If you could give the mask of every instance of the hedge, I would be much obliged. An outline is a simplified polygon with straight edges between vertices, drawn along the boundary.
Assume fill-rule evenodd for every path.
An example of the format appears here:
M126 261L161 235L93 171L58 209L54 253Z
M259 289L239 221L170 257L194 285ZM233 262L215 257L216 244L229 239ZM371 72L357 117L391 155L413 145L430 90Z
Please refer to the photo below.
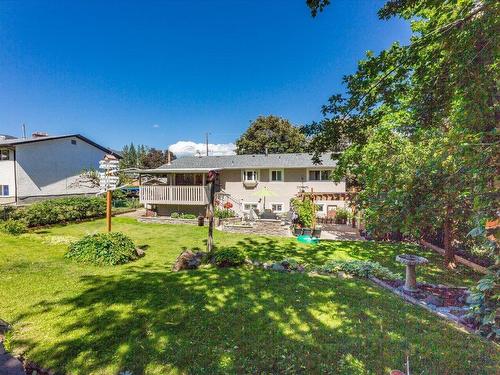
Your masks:
M12 216L15 219L22 220L30 227L63 223L77 221L104 216L106 212L106 203L104 198L96 197L71 197L69 198L63 198L53 199L37 202L31 205L15 211Z

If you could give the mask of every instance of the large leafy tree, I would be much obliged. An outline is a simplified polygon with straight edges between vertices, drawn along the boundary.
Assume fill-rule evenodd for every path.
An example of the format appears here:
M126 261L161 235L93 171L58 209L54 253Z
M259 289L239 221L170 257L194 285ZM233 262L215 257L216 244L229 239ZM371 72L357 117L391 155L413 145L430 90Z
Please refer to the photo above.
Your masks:
M267 116L259 116L250 126L247 130L236 142L236 150L237 154L263 154L267 151L271 153L286 153L303 152L306 144L306 138L299 128L295 127L288 120L272 115Z
M400 17L411 21L413 34L409 45L403 46L396 43L376 56L370 52L360 63L356 72L345 77L346 95L334 95L323 108L324 120L306 127L308 134L314 136L311 147L317 154L326 151L340 153L336 178L347 178L361 189L356 204L366 211L367 223L376 231L400 231L417 235L443 231L447 265L452 267L454 258L452 242L466 232L473 218L483 220L494 215L496 192L495 180L498 158L498 134L500 119L498 99L498 70L500 15L500 3L490 0L477 1L469 0L440 1L434 0L390 0L379 12L380 18ZM329 0L308 0L313 16L330 4Z

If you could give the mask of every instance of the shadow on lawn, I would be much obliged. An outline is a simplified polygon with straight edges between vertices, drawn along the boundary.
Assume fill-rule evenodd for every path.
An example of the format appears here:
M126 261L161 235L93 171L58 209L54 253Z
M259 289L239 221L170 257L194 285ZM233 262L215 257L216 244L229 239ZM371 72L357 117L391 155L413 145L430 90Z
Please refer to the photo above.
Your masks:
M288 241L279 241L273 238L256 239L248 237L237 243L247 254L250 258L262 261L278 261L287 258L293 258L305 263L321 265L330 259L351 259L375 261L396 272L404 275L405 266L396 261L396 256L405 253L420 255L428 258L431 262L424 267L419 267L417 274L420 281L438 284L448 284L457 286L472 285L479 279L480 275L464 266L460 266L453 270L449 270L444 267L442 256L430 250L411 244L364 241L322 241L319 245L299 246L295 238Z
M131 370L135 375L146 373L167 373L171 370L187 373L292 373L385 374L389 368L402 367L407 350L411 353L414 373L434 373L439 369L445 373L456 374L470 366L469 373L477 373L476 363L488 365L492 357L477 340L470 341L466 359L458 337L464 340L465 334L453 329L363 281L341 280L297 274L286 274L240 269L212 269L175 273L134 267L119 275L85 276L79 280L85 290L73 297L46 301L30 308L25 315L17 317L16 321L29 321L30 316L47 313L59 335L57 339L48 345L43 338L36 342L17 342L26 347L32 358L44 359L43 364L58 371L84 374L109 372L109 364L114 364L115 370ZM446 344L446 353L436 350ZM460 362L460 371L453 366Z

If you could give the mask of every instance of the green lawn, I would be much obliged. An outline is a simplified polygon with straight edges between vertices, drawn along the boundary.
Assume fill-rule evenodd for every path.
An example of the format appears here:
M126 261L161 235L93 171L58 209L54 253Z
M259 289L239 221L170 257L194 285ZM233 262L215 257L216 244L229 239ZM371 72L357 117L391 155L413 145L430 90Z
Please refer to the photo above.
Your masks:
M28 358L63 373L80 374L116 374L122 370L130 370L133 374L236 373L295 373L386 374L390 368L401 368L408 352L414 374L495 374L500 355L498 348L474 335L467 334L421 309L404 303L400 299L364 280L275 273L258 270L234 269L217 270L212 268L176 273L170 271L172 263L182 248L203 248L207 228L143 224L124 218L114 218L114 229L124 231L140 245L147 247L147 255L138 261L122 266L100 268L71 262L63 258L67 246L63 242L104 228L102 220L44 230L20 237L0 235L0 317L14 324L12 345L16 352L24 352ZM266 260L294 257L306 262L320 264L335 258L373 259L402 274L404 268L394 261L395 255L402 252L420 252L432 260L431 265L420 270L421 279L434 282L470 285L478 276L461 268L454 272L442 269L440 256L409 246L366 243L333 242L315 247L299 246L291 239L259 238L215 232L218 246L243 246L251 258Z

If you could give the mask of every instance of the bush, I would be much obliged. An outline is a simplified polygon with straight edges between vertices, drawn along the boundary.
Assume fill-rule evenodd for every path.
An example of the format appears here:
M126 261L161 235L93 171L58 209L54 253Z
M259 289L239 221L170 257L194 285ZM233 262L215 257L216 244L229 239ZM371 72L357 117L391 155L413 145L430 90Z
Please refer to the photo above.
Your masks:
M312 228L315 219L314 214L315 210L314 209L314 203L309 197L305 197L303 200L298 198L292 200L292 205L298 216L298 220L301 225L305 228Z
M336 210L336 216L335 214L336 219L340 220L341 221L346 221L350 215L350 213L348 210L341 208L340 208Z
M19 235L27 232L27 227L26 223L20 220L18 220L8 219L0 224L0 231L11 235Z
M137 255L135 246L132 240L124 234L119 232L113 232L111 233L102 233L87 235L78 241L70 244L66 257L85 263L90 263L98 265L114 265L123 264L136 259Z
M218 267L222 267L239 266L245 262L245 256L244 252L240 249L236 247L228 247L217 250L216 251L213 257L214 262Z
M180 214L180 218L183 219L196 219L197 217L196 215L192 214Z
M172 217L170 218L179 218L180 216L180 214L176 212L172 212L170 216Z
M500 271L497 270L496 272L492 272L481 279L475 287L471 288L467 301L470 305L470 311L469 315L477 324L479 333L490 339L496 340L500 340L500 296L499 292L500 278Z
M30 227L48 225L75 221L104 216L106 212L106 203L104 199L99 197L72 197L70 198L63 198L47 200L34 203L31 205L16 211L13 216L17 219L22 219Z
M387 280L392 280L399 279L400 275L394 273L387 268L382 266L377 262L354 260L333 260L326 263L326 264L320 267L320 271L330 273L334 273L342 271L355 276L367 278L371 276Z
M233 210L229 209L225 209L216 208L214 213L215 217L222 219L231 218L236 216L236 214Z

